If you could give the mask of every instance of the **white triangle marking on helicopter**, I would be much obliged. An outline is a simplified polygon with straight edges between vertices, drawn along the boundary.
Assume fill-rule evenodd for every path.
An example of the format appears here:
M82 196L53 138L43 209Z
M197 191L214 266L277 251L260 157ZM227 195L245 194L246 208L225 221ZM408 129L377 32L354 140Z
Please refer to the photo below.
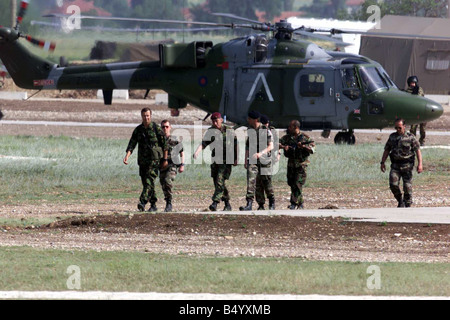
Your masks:
M268 94L269 101L274 102L274 99L272 95L265 76L263 73L259 73L254 82L251 90L247 98L248 103L249 102L255 93L256 87L260 79L262 79L264 86L266 90L267 96Z

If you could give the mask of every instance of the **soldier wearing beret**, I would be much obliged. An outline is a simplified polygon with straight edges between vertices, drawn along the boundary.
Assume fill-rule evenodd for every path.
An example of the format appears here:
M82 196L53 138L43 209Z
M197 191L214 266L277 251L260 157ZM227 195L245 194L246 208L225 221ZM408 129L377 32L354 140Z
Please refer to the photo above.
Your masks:
M238 153L237 146L237 138L232 128L224 124L222 116L220 113L216 112L211 115L212 126L208 129L203 138L202 142L197 148L193 156L195 160L202 150L214 143L214 147L211 145L211 156L212 160L211 169L211 176L213 179L215 190L212 199L212 204L208 207L212 211L217 211L217 207L221 200L225 202L224 211L231 211L230 196L229 191L226 185L226 181L230 178L232 170L232 166L236 166Z
M259 178L269 200L269 209L275 209L275 197L271 177L272 172L271 167L271 152L274 147L273 135L269 128L261 124L260 119L261 116L259 112L255 111L250 111L247 118L248 124L245 158L245 167L247 170L247 192L246 197L247 205L239 207L241 211L251 211L256 192L256 183Z
M406 131L405 121L402 119L397 119L395 122L395 128L396 132L391 134L385 146L385 150L382 157L381 164L381 171L385 173L386 169L385 162L389 155L391 162L391 169L389 179L390 188L394 196L398 202L398 207L410 207L412 204L412 184L413 170L415 163L415 156L417 156L418 163L417 170L419 174L423 171L422 154L421 156L420 145L414 135ZM403 196L400 187L400 183L403 178L403 187L404 193Z
M258 210L265 210L265 196L269 197L269 193L272 192L267 193L266 189L270 190L273 189L272 184L272 175L267 175L264 179L259 175L256 180L256 185L255 198L258 205ZM273 136L273 141L278 141L278 136L276 128L270 125L270 121L267 115L261 114L260 120L261 124L270 130ZM279 161L280 157L278 152L272 152L272 165L278 161ZM269 210L275 210L275 202L269 200Z

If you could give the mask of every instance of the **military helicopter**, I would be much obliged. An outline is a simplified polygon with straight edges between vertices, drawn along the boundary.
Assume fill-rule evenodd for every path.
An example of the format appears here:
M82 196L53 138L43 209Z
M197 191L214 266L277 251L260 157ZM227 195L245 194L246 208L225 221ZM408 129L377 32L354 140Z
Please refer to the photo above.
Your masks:
M62 67L34 55L20 44L20 37L49 50L55 49L54 43L37 40L20 32L19 28L24 12L20 11L16 28L0 28L0 57L17 86L27 89L44 90L103 89L105 104L111 104L113 89L161 89L168 92L170 109L184 109L188 103L209 113L220 112L229 121L239 124L246 124L248 110L256 110L268 116L272 125L285 129L292 119L301 120L302 130L342 130L335 137L335 143L355 144L354 129L381 129L392 125L396 118L403 118L410 124L435 120L443 114L443 107L434 101L400 91L380 64L364 56L324 50L313 42L293 39L294 34L310 34L317 30L304 28L294 29L285 20L277 23L226 24L146 19L137 19L143 21L179 23L234 28L246 28L259 32L218 44L208 41L160 45L160 61L131 62ZM271 32L272 36L268 36L263 32ZM116 18L123 21L129 18Z

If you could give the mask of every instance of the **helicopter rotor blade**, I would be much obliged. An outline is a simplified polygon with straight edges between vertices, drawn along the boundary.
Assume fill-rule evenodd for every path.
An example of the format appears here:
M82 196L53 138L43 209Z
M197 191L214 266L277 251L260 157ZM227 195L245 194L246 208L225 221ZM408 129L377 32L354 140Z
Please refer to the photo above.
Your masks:
M335 39L331 37L314 33L317 30L309 29L305 29L304 27L294 30L294 34L299 34L306 37L314 38L325 41L334 43L338 46L343 47L351 46L353 44L349 43L343 42L337 39Z
M207 22L189 21L175 20L153 19L136 18L114 17L85 16L79 16L78 19L93 20L116 21L140 22L163 23L180 24L195 25L199 25L215 27L224 27L233 29L240 28L244 28L262 31L273 31L273 27L269 25L258 23L257 25L251 24L219 23ZM43 17L48 18L67 18L71 16L63 14L49 14L47 15L43 15Z
M331 29L327 31L334 35L335 34L357 34L369 36L391 37L404 38L412 38L436 40L450 40L450 37L435 36L427 35L412 34L392 33L382 32L375 30L368 30L367 32L358 30L345 30L335 29Z
M18 30L20 26L20 25L23 21L23 19L25 15L29 4L29 0L22 0L20 6L19 14L18 14L16 22L16 26L15 29Z
M211 15L219 17L224 17L233 19L238 20L244 21L257 24L263 24L259 21L254 20L228 13L211 13Z
M229 28L223 27L196 28L183 28L185 29L179 28L138 28L140 27L132 28L118 28L95 26L80 26L79 30L90 30L104 32L129 32L133 33L140 32L147 33L170 32L203 32L218 31L229 30ZM58 28L62 28L61 23L38 21L34 20L29 23L32 25L38 25L42 26ZM74 29L74 31L77 30L79 29Z
M232 14L226 13L212 13L210 14L216 16L220 17L224 17L242 21L254 23L254 25L250 26L253 30L263 31L266 32L271 31L275 31L275 30L274 26L270 23L263 23L259 21L254 20Z
M180 20L175 20L153 19L136 18L114 17L110 17L88 16L79 16L78 19L93 20L118 21L143 22L165 23L180 24L198 25L213 26L219 26L231 28L251 28L251 25L231 24L226 24L207 22L184 21ZM69 15L59 14L50 14L46 15L43 15L43 17L48 18L66 18L70 17Z
M53 52L56 48L56 44L55 42L40 40L33 37L29 35L25 35L21 34L19 36L26 39L28 41L34 45L37 46L46 51L50 51Z

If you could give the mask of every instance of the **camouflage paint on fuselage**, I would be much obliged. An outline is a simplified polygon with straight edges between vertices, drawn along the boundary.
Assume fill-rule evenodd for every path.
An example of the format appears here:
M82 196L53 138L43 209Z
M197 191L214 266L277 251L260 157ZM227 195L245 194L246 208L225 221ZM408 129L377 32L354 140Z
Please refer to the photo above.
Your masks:
M160 89L169 93L169 108L183 108L188 103L210 113L219 111L231 121L240 124L245 124L248 110L257 110L270 118L272 126L287 127L292 118L300 120L304 129L332 129L383 128L391 126L396 117L405 118L409 124L429 121L439 118L443 112L442 106L430 100L402 92L395 86L379 64L362 56L326 51L309 41L269 39L263 34L257 34L214 45L210 42L195 42L188 44L161 45L161 61L149 62L127 62L82 66L60 67L32 54L19 43L18 33L8 28L0 28L0 57L16 84L22 88L38 90L56 89L61 90L94 89L110 90L121 89ZM343 75L345 70L351 70L357 79L353 93L345 88ZM365 92L362 75L369 69L377 79L369 79L369 84L378 86L375 91Z

